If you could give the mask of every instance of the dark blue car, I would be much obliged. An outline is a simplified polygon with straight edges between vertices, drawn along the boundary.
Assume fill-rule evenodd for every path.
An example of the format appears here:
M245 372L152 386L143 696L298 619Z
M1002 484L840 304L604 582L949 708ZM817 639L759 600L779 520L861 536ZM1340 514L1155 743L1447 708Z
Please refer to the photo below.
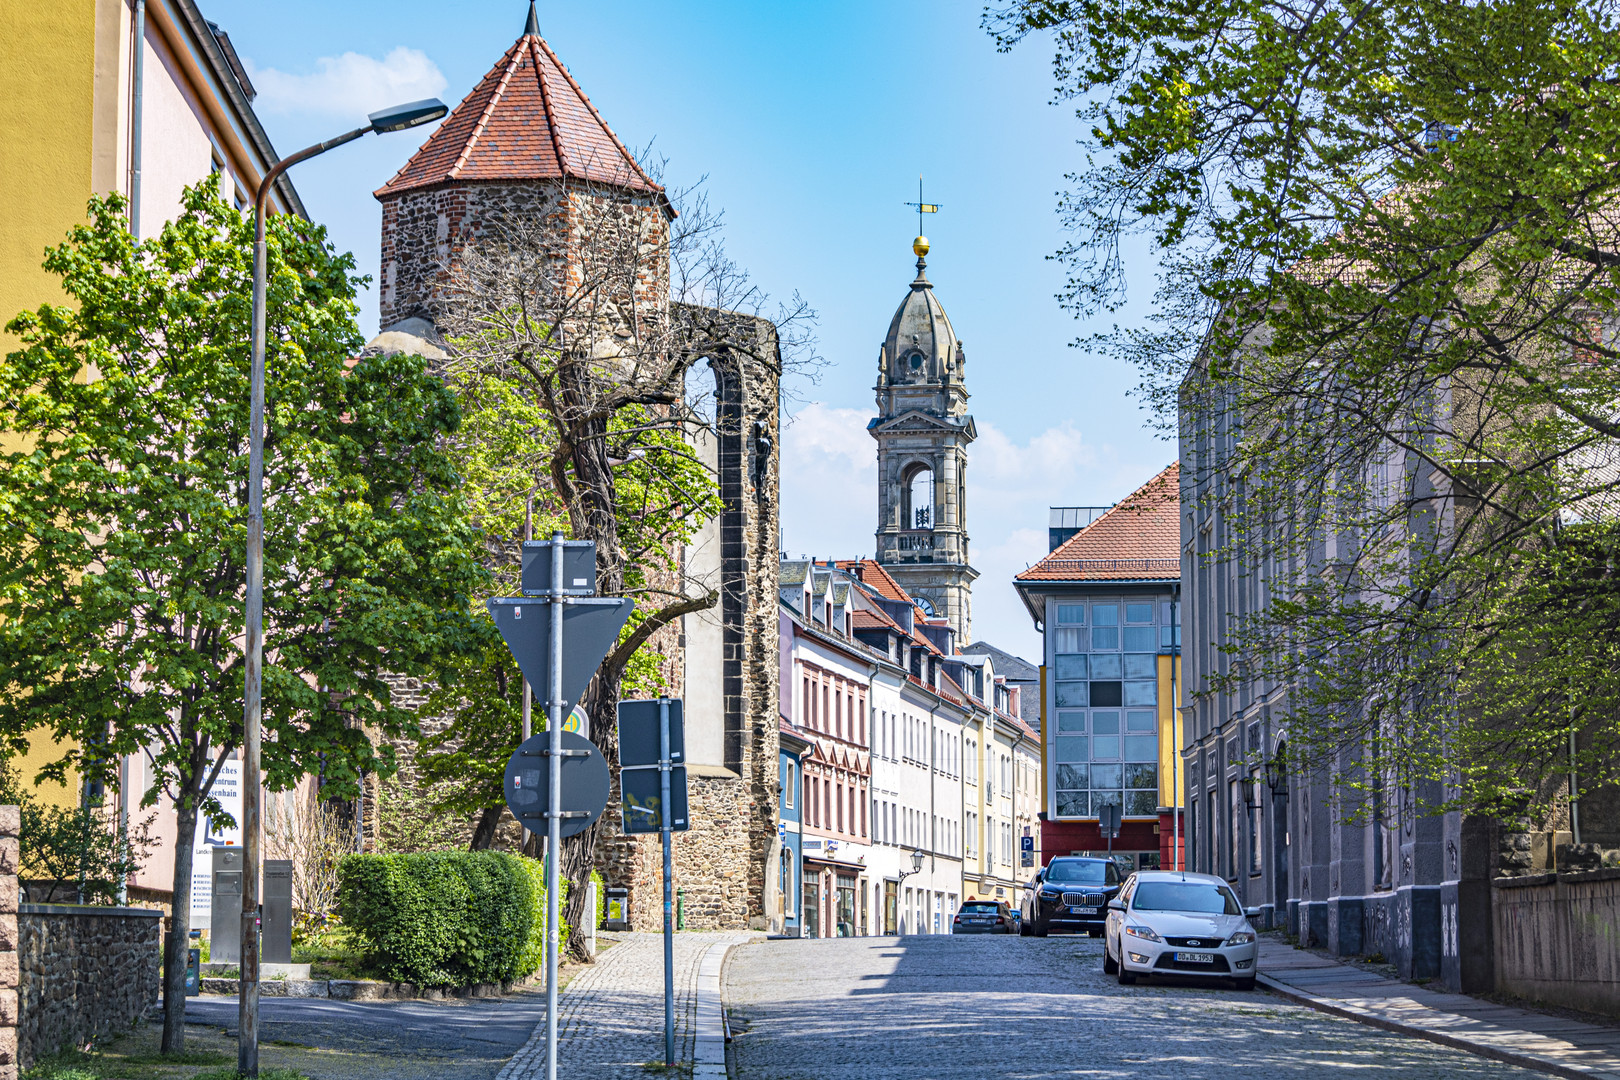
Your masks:
M1021 935L1043 937L1052 931L1085 931L1094 937L1101 936L1106 925L1107 903L1119 894L1122 881L1117 863L1107 858L1063 856L1053 858L1025 888L1021 902Z

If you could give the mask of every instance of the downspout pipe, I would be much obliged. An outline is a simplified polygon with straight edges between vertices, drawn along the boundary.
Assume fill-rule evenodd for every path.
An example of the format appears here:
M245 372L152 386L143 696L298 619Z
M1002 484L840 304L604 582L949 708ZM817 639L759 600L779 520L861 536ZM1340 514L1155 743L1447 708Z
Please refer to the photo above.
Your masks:
M142 237L140 216L142 179L142 152L145 34L146 0L135 0L132 47L133 55L133 82L132 86L130 159L131 167L129 188L131 233L137 241Z

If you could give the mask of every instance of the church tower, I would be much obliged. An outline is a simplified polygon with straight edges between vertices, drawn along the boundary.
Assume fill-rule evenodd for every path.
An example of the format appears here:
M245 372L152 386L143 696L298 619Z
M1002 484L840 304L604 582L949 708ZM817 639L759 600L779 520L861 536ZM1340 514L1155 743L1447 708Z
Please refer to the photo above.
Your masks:
M978 573L970 566L965 501L966 449L977 433L966 406L965 351L925 274L928 239L919 235L913 243L917 273L893 318L880 352L876 399L879 414L867 427L878 444L878 527L876 533L876 560L914 597L950 622L960 643L970 642L971 586Z

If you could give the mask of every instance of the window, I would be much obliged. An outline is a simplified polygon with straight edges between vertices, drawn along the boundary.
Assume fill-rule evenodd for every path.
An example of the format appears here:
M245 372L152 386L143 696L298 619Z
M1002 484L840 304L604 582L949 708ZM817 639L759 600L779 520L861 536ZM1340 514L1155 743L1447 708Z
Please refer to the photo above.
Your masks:
M805 715L807 726L813 730L815 729L815 699L811 679L807 676L803 680L803 685L805 709Z
M843 738L844 694L839 693L833 695L833 722L832 731L835 737Z
M836 786L836 816L835 818L837 830L841 832L844 830L844 787L841 783Z
M797 766L791 761L786 764L783 795L785 808L793 809L795 803L795 794Z
M809 824L813 826L819 826L818 802L819 794L819 779L812 777L809 781L808 797L806 810Z
M1229 842L1227 846L1226 877L1233 878L1237 877L1242 847L1242 840L1244 809L1240 785L1237 780L1230 780L1228 784L1228 798Z
M1248 807L1249 833L1249 873L1253 875L1260 874L1263 868L1262 837L1262 813L1260 779L1258 772L1251 772L1249 785L1250 799Z
M1049 750L1052 769L1055 814L1060 818L1096 817L1104 805L1120 805L1127 816L1151 816L1158 810L1157 733L1159 616L1171 616L1170 605L1158 601L1124 600L1083 605L1060 605L1052 667L1053 692L1048 704L1055 717ZM1066 634L1064 623L1074 626L1074 634ZM1079 627L1089 620L1089 626L1083 637Z
M861 812L860 835L865 838L868 834L868 820L865 801L861 805Z

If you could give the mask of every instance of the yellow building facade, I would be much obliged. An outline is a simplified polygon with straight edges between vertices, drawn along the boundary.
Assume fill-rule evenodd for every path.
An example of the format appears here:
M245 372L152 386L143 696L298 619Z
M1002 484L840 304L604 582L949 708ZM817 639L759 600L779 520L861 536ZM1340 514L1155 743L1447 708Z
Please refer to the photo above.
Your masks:
M252 108L254 90L227 34L206 20L193 0L67 0L48 4L11 3L0 7L0 173L0 327L21 311L66 300L55 277L41 267L47 249L63 242L70 227L85 222L89 198L116 192L132 201L131 223L138 236L151 236L178 212L183 189L213 175L239 206L245 205L278 156ZM30 783L41 766L60 758L61 748L45 737L33 740L28 753L10 763ZM172 836L164 835L162 814L156 831L163 847L141 876L161 888L167 879ZM305 214L295 189L284 177L271 197L273 211ZM36 787L43 800L67 805L82 797L76 782ZM138 799L145 786L140 759L125 762L125 798ZM17 435L0 430L0 451L15 451L21 444ZM0 362L18 341L0 329Z

